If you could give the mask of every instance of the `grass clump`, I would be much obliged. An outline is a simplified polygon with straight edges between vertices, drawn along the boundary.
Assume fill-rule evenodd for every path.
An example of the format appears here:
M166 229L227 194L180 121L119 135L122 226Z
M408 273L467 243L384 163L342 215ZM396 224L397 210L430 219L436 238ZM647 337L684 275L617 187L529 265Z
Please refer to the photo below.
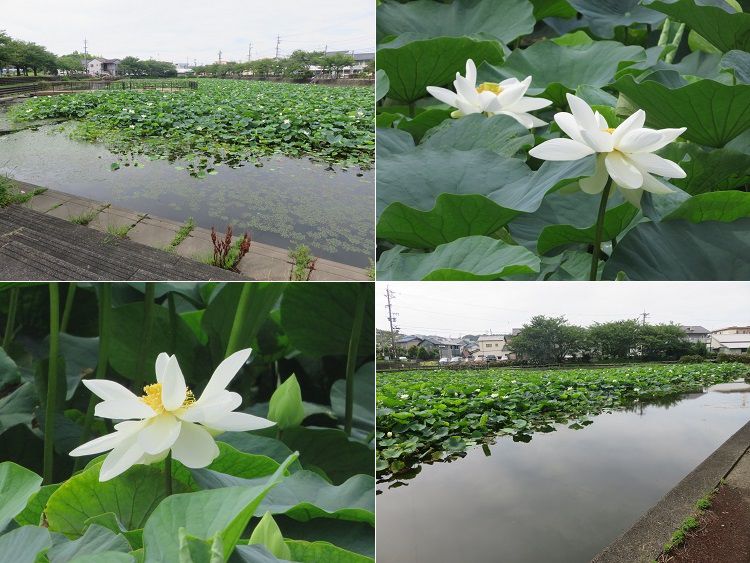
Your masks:
M290 250L288 255L291 261L292 265L289 278L290 281L309 281L314 270L317 259L311 252L309 247L303 244L299 244L296 248Z
M167 251L172 251L184 241L196 227L196 225L193 218L191 217L187 219L187 220L176 233L174 238L166 248Z
M27 202L37 195L45 192L47 188L36 188L30 191L23 191L19 190L11 178L7 176L0 176L0 208L13 204L23 204Z
M73 216L69 218L69 221L75 224L86 226L94 220L98 213L97 211L88 211L77 215Z
M124 239L126 238L129 232L133 227L132 225L125 225L121 226L111 225L107 225L107 232L108 234L117 238Z

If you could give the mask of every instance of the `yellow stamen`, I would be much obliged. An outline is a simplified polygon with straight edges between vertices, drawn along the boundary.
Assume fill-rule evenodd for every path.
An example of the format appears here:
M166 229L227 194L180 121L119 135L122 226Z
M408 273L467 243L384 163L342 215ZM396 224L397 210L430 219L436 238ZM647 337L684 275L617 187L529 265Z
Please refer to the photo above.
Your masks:
M603 130L611 134L615 131L616 128L608 128Z
M165 411L162 401L162 384L156 383L144 387L143 389L146 394L139 398L146 404L159 414ZM190 389L186 389L186 397L180 408L186 408L195 402L195 398L193 393Z
M492 92L497 95L503 91L503 89L498 83L485 82L476 88L477 93L481 93L487 91Z

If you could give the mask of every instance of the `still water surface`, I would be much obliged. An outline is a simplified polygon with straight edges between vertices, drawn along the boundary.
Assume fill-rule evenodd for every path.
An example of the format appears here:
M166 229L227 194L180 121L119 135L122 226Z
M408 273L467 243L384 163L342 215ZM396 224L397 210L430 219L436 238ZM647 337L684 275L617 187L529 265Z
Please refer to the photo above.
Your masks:
M387 483L378 484L377 511L377 558L379 563L541 563L581 563L589 560L635 522L648 509L737 430L750 420L750 385L739 383L713 386L705 393L687 395L671 406L650 405L628 412L616 412L593 417L594 423L578 431L563 426L550 434L534 434L531 443L516 443L504 437L489 447L489 457L477 446L463 459L427 466L405 486L389 489Z
M315 255L366 268L374 252L374 175L372 171L361 172L357 169L330 171L323 165L304 159L294 159L278 156L264 160L264 166L259 168L250 164L239 168L217 167L217 174L198 179L174 167L183 164L137 158L139 166L124 166L113 172L110 165L119 159L102 145L71 140L66 133L54 132L61 126L45 125L35 131L28 129L0 137L0 174L8 174L15 179L76 195L104 201L140 212L181 222L192 216L198 226L224 231L229 223L237 233L249 229L254 240L287 248L303 243L311 247ZM0 128L8 128L0 111Z

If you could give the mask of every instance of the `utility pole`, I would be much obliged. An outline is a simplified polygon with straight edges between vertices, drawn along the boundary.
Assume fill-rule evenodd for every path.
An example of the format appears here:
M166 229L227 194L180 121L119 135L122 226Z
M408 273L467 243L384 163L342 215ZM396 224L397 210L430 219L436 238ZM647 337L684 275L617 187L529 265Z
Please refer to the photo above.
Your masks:
M248 56L248 62L251 62L252 58L252 43L249 43Z
M328 55L327 54L327 43L324 48L324 56Z
M280 37L278 34L277 37L276 49L275 58L278 59L279 59L279 53L280 41Z
M86 73L87 75L88 73L88 59L87 44L87 40L85 37L84 42L84 66Z
M642 323L645 327L646 323L646 318L650 316L650 313L647 313L644 309L644 312L640 315L638 316L641 316L643 320L642 319Z
M395 338L398 328L395 323L397 317L397 313L394 313L392 309L393 307L391 300L396 297L393 291L386 287L386 294L387 303L386 308L388 312L388 316L387 318L389 322L391 338L391 343L393 359L397 358L396 357L396 349Z
M221 60L222 55L222 51L220 50L219 49L218 56L218 64L222 64L222 58Z

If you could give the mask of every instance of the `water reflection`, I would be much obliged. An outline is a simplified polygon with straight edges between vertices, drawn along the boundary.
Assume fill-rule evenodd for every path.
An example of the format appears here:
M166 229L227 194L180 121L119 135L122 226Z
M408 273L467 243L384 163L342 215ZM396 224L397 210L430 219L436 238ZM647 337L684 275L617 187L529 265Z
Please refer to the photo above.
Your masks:
M578 432L561 425L554 433L536 435L527 445L504 438L470 450L462 460L420 467L418 478L409 481L409 486L390 489L381 482L377 508L378 561L388 563L433 563L463 561L520 563L550 561L563 563L587 561L628 527L691 470L750 419L750 386L742 383L715 386L706 393L689 394L662 405L637 405L628 410L595 416L593 424Z
M101 145L70 140L65 133L52 133L61 126L45 125L35 131L28 129L0 137L0 174L10 174L16 179L77 195L109 202L120 206L182 222L191 215L198 225L207 228L214 226L223 231L227 224L232 224L236 232L250 230L255 240L287 248L301 242L310 246L316 255L359 266L367 266L374 253L374 172L361 170L333 171L307 159L294 159L278 156L265 160L263 168L250 165L237 168L218 166L215 174L201 179L190 177L186 171L174 169L181 164L137 158L138 166L123 166L114 173L109 166L119 158Z

